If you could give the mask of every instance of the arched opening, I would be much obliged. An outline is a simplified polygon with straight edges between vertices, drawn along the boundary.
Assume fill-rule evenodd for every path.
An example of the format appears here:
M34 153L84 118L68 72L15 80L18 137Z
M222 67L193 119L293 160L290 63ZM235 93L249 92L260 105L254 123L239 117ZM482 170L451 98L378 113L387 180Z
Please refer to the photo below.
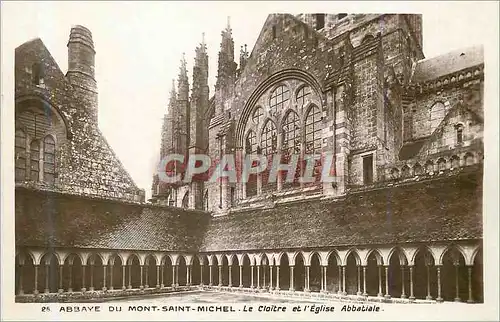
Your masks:
M177 278L177 282L179 286L183 286L187 285L187 267L185 258L182 255L178 257L178 266L176 274L178 274Z
M309 288L311 292L320 292L321 290L321 282L322 276L321 267L321 263L319 255L316 253L314 253L311 258L311 260L309 272Z
M291 289L290 288L290 269L289 262L287 254L282 254L279 265L279 288L285 290Z
M166 287L171 287L173 283L172 262L170 256L166 255L163 259L163 270L162 274L163 278L163 285Z
M371 252L367 260L366 277L366 291L367 295L372 296L380 296L383 294L380 288L382 282L380 274L382 273L382 268L380 258L377 258L378 252Z
M332 253L329 255L328 262L326 278L326 291L331 292L339 292L341 283L340 278L339 269L341 269L341 266L339 265L340 261L336 253Z
M215 285L213 286L219 285L219 271L218 267L219 265L217 257L214 255L212 255L212 259L211 274L212 279L211 280L211 285Z
M409 284L408 273L405 269L406 262L406 258L404 254L400 249L396 249L391 255L389 260L388 277L388 283L389 289L387 293L392 297L402 297L406 297L409 288ZM403 287L405 291L404 296L403 296ZM403 285L403 278L404 280L404 288Z
M474 264L472 268L471 277L472 301L479 303L483 303L484 301L483 275L483 259L482 250L479 250L474 259Z
M264 254L261 259L260 261L260 265L259 280L258 284L261 288L265 288L269 286L269 261L268 256Z
M59 288L59 266L58 259L55 255L51 253L47 253L41 258L39 271L38 284L38 290L43 290L44 293L56 293Z
M414 175L422 175L424 171L423 170L422 166L418 163L416 163L413 168Z
M82 288L82 262L80 258L77 254L71 254L66 257L64 264L63 271L63 289L69 292L78 291Z
M238 258L235 256L232 257L231 270L231 281L230 286L239 286L240 284L240 274Z
M458 156L454 155L451 158L451 166L454 170L455 169L460 167L460 160Z
M123 268L124 268L124 264L120 256L113 254L109 260L108 274L109 288L110 290L115 289L125 289L126 285L125 276Z
M247 254L245 254L244 256L243 254L242 265L242 280L241 284L242 284L244 288L249 288L251 285L251 275L250 260Z
M360 260L358 254L354 251L349 253L347 258L345 272L346 276L344 277L346 285L344 291L348 294L356 294L360 288L360 284L358 284L358 276L360 276L360 271L358 270L361 266L360 265Z
M191 284L194 285L200 285L201 283L201 268L200 261L198 256L194 256L192 261L191 272Z
M434 166L433 162L429 160L430 161L427 161L425 165L426 173L433 173L434 170Z
M229 284L229 269L228 260L226 256L227 255L222 255L221 261L221 265L222 267L220 271L222 275L221 278L221 286L228 286Z
M128 288L131 289L137 289L141 287L142 286L141 281L141 275L140 262L138 256L134 254L133 254L129 257L128 262L128 269L129 273Z
M414 269L414 296L418 299L431 299L436 298L436 289L432 286L436 286L436 275L434 259L430 251L426 248L422 248L417 251L415 258Z
M467 300L468 296L468 275L467 269L465 266L465 260L461 252L454 247L447 250L442 259L441 275L442 291L441 295L444 301L458 301L456 302Z
M86 276L86 285L88 285L90 291L95 290L102 290L104 283L104 278L103 265L101 257L97 254L91 254L87 261L88 273Z
M156 260L153 255L148 255L145 260L145 264L143 269L144 277L145 288L156 287L157 284L156 279L157 274L156 271Z
M294 271L294 289L297 291L303 291L305 287L305 270L304 259L302 253L297 253L295 260Z
M34 282L34 277L35 273L33 259L29 254L21 253L16 255L15 264L16 262L15 277L15 288L16 294L22 295L25 294L33 294L35 285Z
M446 160L444 158L440 158L440 160L439 158L437 162L438 170L438 171L442 171L446 170Z

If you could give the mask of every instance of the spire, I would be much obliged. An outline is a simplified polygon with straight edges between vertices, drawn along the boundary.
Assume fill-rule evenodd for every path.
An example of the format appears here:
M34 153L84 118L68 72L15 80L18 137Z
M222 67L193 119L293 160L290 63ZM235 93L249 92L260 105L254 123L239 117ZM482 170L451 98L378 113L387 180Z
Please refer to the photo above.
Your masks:
M236 70L236 64L234 61L234 43L231 32L230 21L230 17L228 17L226 29L221 32L222 39L221 42L218 63L218 70L216 86L217 87L223 84L231 83L235 80L231 79L234 77Z
M182 56L179 75L178 82L178 94L177 99L180 100L186 101L188 100L189 90L189 82L187 72L187 65L185 57L185 53L183 53Z
M172 79L172 84L170 92L169 102L169 106L172 107L175 102L177 95L176 90L175 81L176 80ZM171 109L170 112L172 112Z
M188 81L187 72L187 63L185 57L185 53L182 53L182 56L180 70L179 79L179 83L183 81Z

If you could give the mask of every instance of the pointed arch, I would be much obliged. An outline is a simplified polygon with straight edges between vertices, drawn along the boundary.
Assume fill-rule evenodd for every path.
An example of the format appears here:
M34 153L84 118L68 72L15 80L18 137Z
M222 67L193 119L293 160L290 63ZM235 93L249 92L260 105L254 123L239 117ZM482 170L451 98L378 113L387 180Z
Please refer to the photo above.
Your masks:
M314 154L321 151L321 143L322 135L321 137L322 125L321 127L322 115L321 110L314 104L310 104L306 109L304 125L304 129L305 141L304 140L305 152L307 154Z
M384 265L383 257L377 249L371 249L366 253L366 257L364 262L366 263L371 255L373 254L375 257L377 261L377 265ZM360 265L359 263L358 265Z
M189 208L189 191L190 190L186 191L183 197L182 202L182 208Z
M361 265L361 258L356 248L350 248L345 254L344 260L342 261L343 265L346 265L348 259L351 254L353 255L356 262L356 265ZM367 259L368 257L370 255L367 255Z

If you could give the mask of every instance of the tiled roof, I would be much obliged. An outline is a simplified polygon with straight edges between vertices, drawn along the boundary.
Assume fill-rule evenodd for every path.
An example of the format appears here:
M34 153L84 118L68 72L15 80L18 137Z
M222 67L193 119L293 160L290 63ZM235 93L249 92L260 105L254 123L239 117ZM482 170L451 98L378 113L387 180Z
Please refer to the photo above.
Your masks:
M195 251L199 246L209 215L198 212L172 208L137 205L120 202L85 198L60 194L34 191L18 188L16 192L16 244L28 246L74 247L91 248L151 250L172 250Z
M456 50L445 54L419 61L416 66L412 79L413 83L423 82L434 79L474 66L479 65L484 63L483 46L475 46Z
M456 177L416 183L410 185L389 187L373 191L349 194L345 199L337 201L317 201L278 206L272 209L247 211L212 219L202 244L200 251L217 251L298 248L417 242L482 238L482 213L481 206L482 174L476 170L471 173L464 173Z

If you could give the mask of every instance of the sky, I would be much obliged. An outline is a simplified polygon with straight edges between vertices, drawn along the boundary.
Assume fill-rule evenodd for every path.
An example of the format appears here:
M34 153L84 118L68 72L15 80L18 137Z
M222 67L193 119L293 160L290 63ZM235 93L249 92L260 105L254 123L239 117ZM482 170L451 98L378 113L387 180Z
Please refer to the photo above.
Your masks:
M2 25L2 67L13 62L14 48L36 37L41 38L63 72L67 71L67 43L71 26L78 24L86 26L92 31L96 52L96 76L99 94L99 127L117 155L138 186L146 190L146 197L150 197L151 180L159 158L162 119L165 114L173 79L177 79L181 57L185 53L191 85L192 67L195 49L202 40L202 33L208 48L210 95L213 95L217 65L217 57L220 46L221 32L227 25L229 16L235 44L235 59L238 63L240 46L247 44L250 53L269 13L284 12L295 14L303 12L352 13L398 12L423 14L424 55L430 57L463 47L479 44L495 48L491 41L491 32L498 30L498 4L491 2L387 2L213 2L83 2L5 2L1 3ZM2 100L7 94L6 86L2 86Z

